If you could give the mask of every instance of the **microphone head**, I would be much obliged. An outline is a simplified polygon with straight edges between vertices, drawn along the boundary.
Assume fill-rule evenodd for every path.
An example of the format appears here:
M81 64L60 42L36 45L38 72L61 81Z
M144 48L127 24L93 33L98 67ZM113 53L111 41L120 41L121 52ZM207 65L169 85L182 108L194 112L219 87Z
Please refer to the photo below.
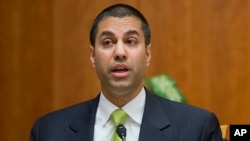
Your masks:
M118 126L117 124L117 128L116 131L119 137L122 139L126 137L126 129L123 124L119 124Z

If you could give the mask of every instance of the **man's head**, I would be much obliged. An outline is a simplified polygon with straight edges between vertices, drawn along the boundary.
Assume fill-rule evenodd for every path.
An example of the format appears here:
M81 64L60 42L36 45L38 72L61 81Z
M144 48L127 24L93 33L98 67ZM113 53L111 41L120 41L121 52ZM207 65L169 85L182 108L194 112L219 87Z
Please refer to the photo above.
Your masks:
M90 58L92 65L95 69L98 76L100 80L101 86L102 91L106 98L112 102L119 107L125 104L135 97L140 92L143 87L143 82L146 69L149 66L151 58L150 43L150 31L147 23L144 17L135 9L127 5L119 4L110 7L106 9L98 16L94 22L90 35L91 45L90 50L91 48Z
M145 43L147 47L150 43L151 37L151 33L149 25L145 17L136 9L135 8L128 5L122 4L115 4L105 9L97 16L92 25L90 32L90 40L91 46L95 47L95 41L99 23L106 18L111 17L116 17L121 18L129 16L132 16L138 18L141 22L141 27L143 31L145 39Z

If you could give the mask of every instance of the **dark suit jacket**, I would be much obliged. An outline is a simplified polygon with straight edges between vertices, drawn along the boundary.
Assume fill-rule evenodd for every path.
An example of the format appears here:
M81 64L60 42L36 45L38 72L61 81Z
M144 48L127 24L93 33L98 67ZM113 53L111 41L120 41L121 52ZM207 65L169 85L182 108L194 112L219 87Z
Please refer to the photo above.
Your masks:
M147 91L146 92L146 100L144 113L139 137L139 141L222 141L221 133L218 120L214 114L210 112L188 105L170 101L159 97L154 95ZM99 99L99 95L95 99L72 106L58 111L53 112L37 120L34 125L31 132L30 137L30 141L93 141L94 125L95 121L95 117L98 105Z

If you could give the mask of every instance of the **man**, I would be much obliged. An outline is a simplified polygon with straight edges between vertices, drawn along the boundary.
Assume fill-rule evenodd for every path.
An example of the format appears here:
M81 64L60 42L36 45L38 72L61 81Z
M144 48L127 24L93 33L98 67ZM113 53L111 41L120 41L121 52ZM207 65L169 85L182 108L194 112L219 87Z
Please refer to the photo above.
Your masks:
M147 21L141 13L134 8L130 6L122 4L116 4L105 9L97 16L93 23L90 33L91 50L90 59L93 66L100 80L101 88L100 94L92 100L85 102L57 111L51 113L37 120L32 129L30 139L32 141L111 141L116 135L115 117L112 112L118 109L125 115L121 123L123 131L128 135L121 135L121 139L129 141L218 141L222 141L220 128L217 118L213 113L187 105L174 102L153 95L143 86L145 70L149 65L151 57L150 46L150 29Z

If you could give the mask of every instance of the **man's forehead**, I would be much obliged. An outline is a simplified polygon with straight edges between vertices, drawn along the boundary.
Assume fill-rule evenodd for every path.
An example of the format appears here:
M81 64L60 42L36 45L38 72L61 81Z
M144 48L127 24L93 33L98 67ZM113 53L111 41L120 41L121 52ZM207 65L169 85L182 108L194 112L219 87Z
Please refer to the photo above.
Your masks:
M110 21L114 20L118 20L117 21L121 20L122 22L122 20L126 21L133 20L138 22L141 23L141 21L138 17L134 16L129 16L119 17L109 16L107 17L106 17L101 20L100 20L99 24L103 22L103 21L107 21L112 20Z
M122 34L127 35L135 35L139 36L140 35L138 31L136 30L129 30L125 32ZM102 34L99 36L115 36L115 33L111 31L107 30L100 33Z
M141 24L142 25L140 20L139 19L135 17L128 16L126 17L121 18L115 17L109 17L104 19L99 23L97 33L101 34L102 35L112 35L119 31L119 32L123 32L125 34L135 34L139 35L140 32L142 32Z

